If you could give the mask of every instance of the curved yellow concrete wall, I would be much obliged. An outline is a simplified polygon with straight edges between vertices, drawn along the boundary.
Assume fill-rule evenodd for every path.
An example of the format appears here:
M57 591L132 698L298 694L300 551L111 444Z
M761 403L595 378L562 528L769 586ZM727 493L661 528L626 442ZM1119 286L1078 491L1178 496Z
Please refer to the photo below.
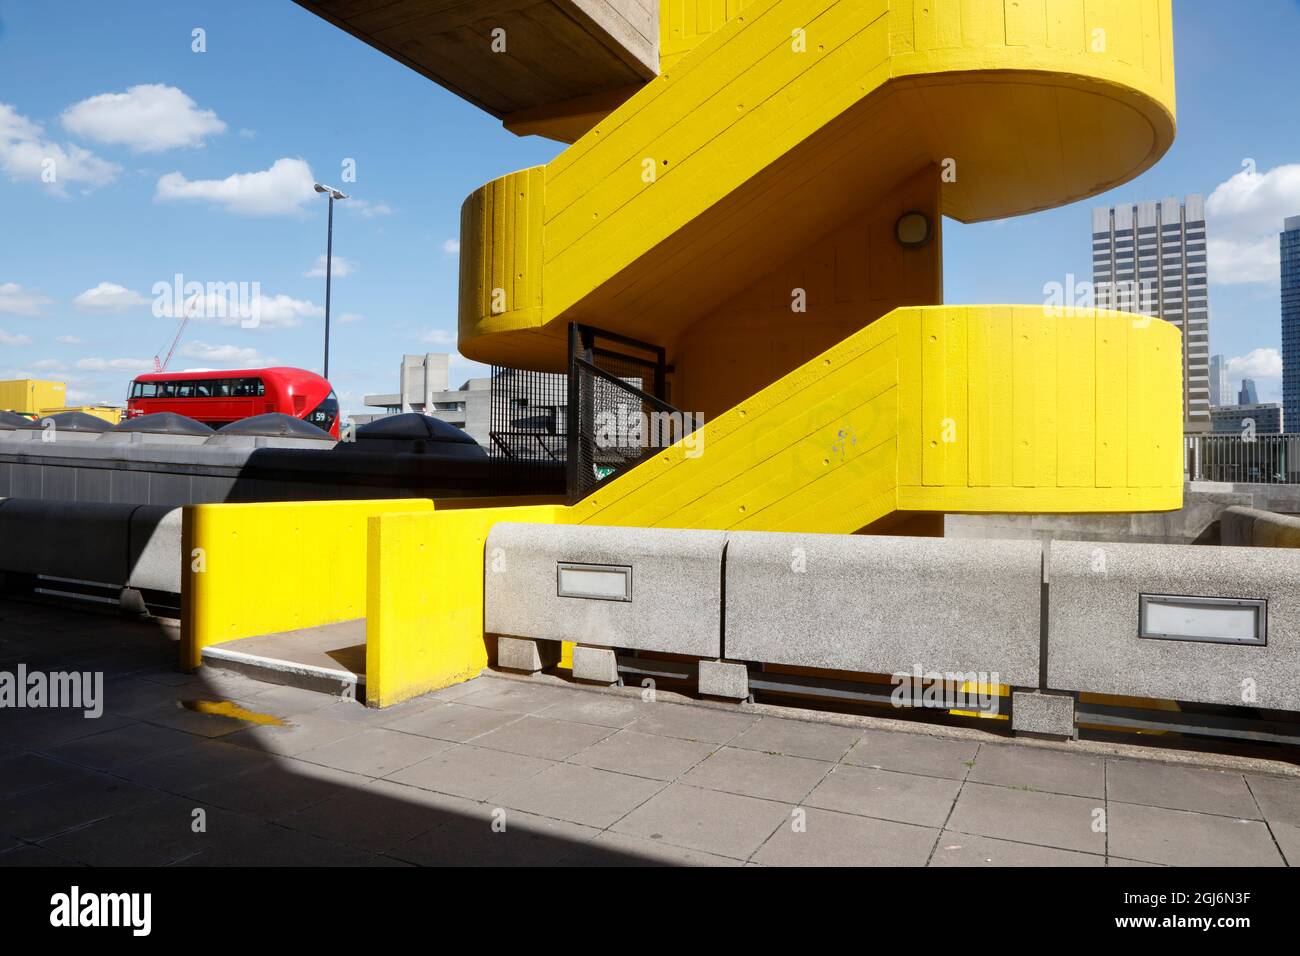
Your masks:
M725 6L730 19L715 27L720 3L668 2L668 69L547 166L488 184L467 200L463 219L460 348L470 358L542 368L561 367L565 323L576 320L668 344L838 227L871 214L902 182L933 169L934 210L968 221L1012 215L1082 199L1124 182L1149 167L1172 143L1174 104L1170 0L924 0L758 0ZM674 42L673 17L696 19L704 5L713 11L707 31ZM877 316L859 315L857 328Z

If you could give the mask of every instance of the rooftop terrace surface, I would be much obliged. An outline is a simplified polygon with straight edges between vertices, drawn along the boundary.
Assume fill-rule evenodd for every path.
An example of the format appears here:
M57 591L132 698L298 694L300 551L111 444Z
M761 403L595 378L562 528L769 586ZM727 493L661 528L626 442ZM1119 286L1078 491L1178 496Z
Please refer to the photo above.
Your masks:
M818 715L761 705L700 705L665 693L648 703L637 689L595 690L542 679L486 675L383 712L327 695L204 668L195 676L175 671L176 646L157 624L51 605L0 601L0 670L103 672L103 715L94 719L72 710L0 709L0 865L638 865L1271 865L1300 865L1300 777L1284 764L1105 744L1020 742L982 732L843 715Z

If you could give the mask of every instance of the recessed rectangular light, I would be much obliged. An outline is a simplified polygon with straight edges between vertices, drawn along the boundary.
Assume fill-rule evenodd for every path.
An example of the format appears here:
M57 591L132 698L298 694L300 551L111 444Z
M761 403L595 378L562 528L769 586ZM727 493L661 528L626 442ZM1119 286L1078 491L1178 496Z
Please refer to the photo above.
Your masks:
M1140 598L1139 621L1139 638L1264 646L1267 642L1267 600L1261 599L1144 594Z
M632 598L632 567L625 566L591 565L559 562L557 566L557 594L561 597L630 602Z

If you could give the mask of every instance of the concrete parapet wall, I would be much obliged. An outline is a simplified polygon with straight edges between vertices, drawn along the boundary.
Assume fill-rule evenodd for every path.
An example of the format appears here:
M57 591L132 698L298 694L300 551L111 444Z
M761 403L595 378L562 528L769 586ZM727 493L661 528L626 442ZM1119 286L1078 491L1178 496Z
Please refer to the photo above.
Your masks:
M1229 546L1254 547L1300 548L1300 517L1238 506L1226 508L1220 517L1220 543Z
M916 538L735 532L730 535L727 550L725 655L728 659L873 673L922 672L998 674L997 683L1036 687L1039 675L1042 548L1035 542L952 541Z
M724 532L593 526L550 526L504 523L495 525L487 541L485 585L485 629L489 633L634 649L717 657L721 654L722 562L727 536ZM628 600L559 595L559 565L627 567L630 584Z
M181 588L181 510L121 504L11 499L0 500L0 571L56 577L98 584L180 594Z
M1300 709L1300 552L1230 547L1188 547L1109 543L1055 542L1049 550L1048 688L1290 710ZM1139 602L1142 594L1261 599L1267 601L1267 645L1257 646L1139 637Z

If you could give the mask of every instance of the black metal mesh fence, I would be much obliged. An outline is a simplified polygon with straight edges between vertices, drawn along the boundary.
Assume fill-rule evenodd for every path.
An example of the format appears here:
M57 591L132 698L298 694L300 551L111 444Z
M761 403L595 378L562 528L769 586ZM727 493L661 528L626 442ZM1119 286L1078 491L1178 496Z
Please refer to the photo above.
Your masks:
M667 401L667 366L662 348L576 324L571 327L569 393L572 423L569 438L569 499L572 504L588 496L603 483L631 469L659 449L672 445L695 429L694 419L674 409Z
M567 457L567 375L493 366L491 373L489 425L489 457L499 461L510 461L512 472L538 478L552 477L563 480Z

